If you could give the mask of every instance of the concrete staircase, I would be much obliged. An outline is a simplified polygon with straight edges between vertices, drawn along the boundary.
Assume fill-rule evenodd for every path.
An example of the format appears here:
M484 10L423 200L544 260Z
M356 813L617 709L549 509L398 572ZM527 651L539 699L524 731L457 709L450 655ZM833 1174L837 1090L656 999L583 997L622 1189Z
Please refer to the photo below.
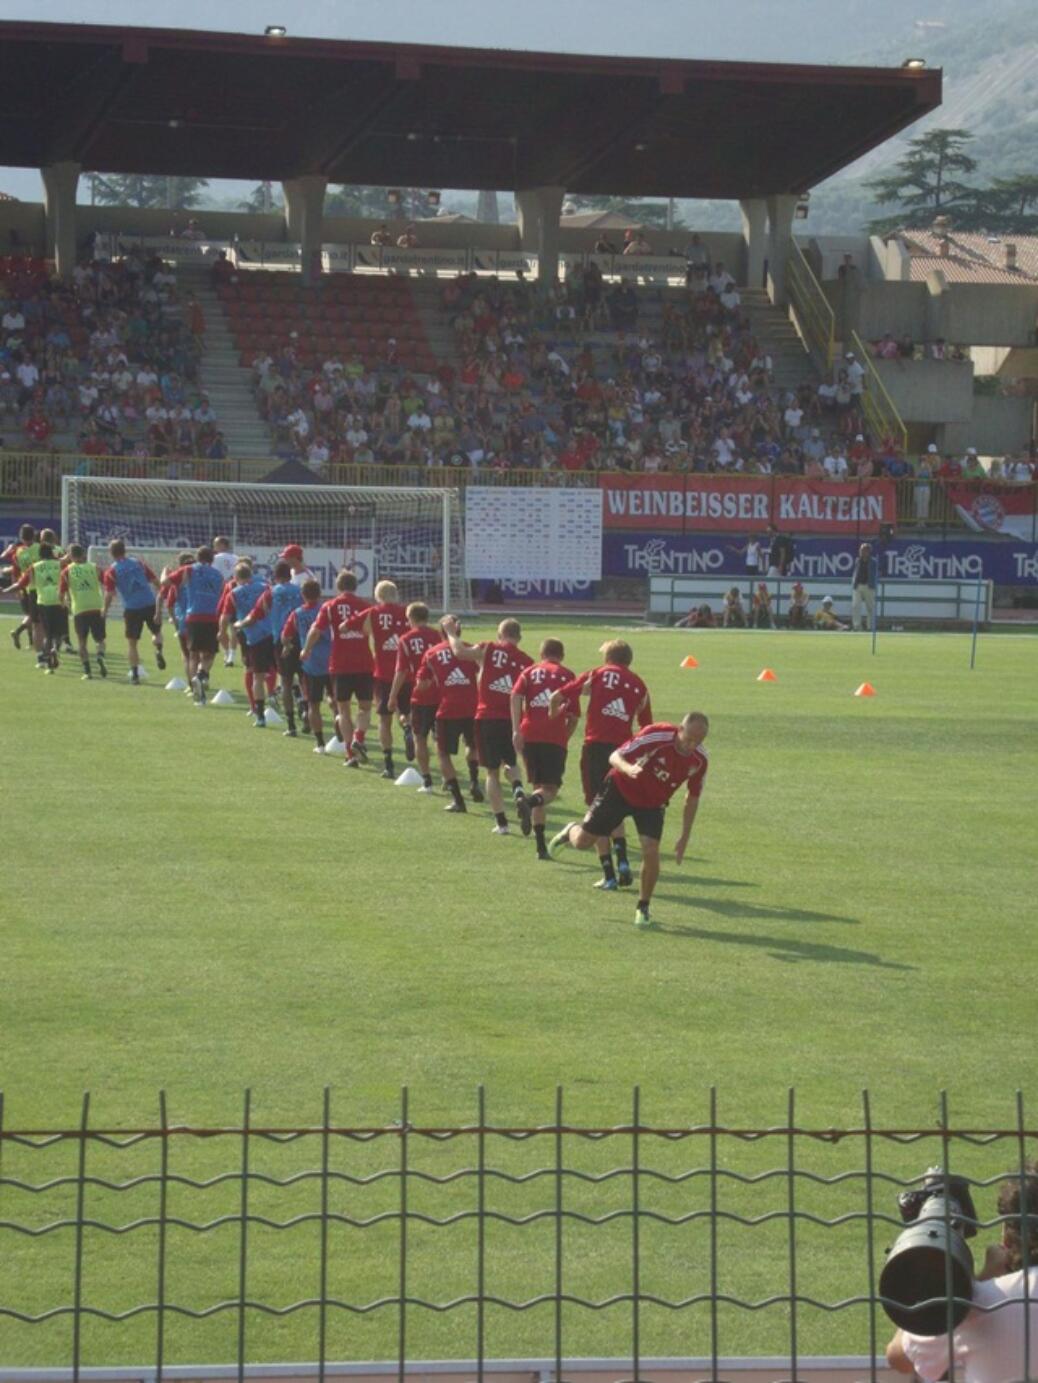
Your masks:
M744 310L751 321L755 336L773 360L775 386L780 389L792 389L806 380L817 381L817 370L798 333L785 307L778 307L772 304L764 289L739 289Z
M178 269L178 287L183 300L192 292L202 307L206 322L205 348L200 364L200 389L207 394L218 417L218 425L226 440L229 456L233 458L264 458L274 456L269 429L258 413L252 387L251 369L240 365L238 351L234 344L220 300L210 286L208 272L203 266L184 264Z

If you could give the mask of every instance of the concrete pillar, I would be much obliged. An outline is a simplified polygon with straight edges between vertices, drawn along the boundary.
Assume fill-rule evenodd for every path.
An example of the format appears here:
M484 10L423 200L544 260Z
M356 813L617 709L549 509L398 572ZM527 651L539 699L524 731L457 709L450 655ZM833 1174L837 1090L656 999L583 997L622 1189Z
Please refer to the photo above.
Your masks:
M945 322L949 292L949 287L945 274L940 270L932 270L926 278L927 295L925 313L925 342L932 343L941 339L948 339L949 334Z
M764 267L768 252L767 233L768 205L765 198L740 200L742 232L745 249L746 283L747 288L755 289L763 287Z
M76 197L81 165L70 161L50 165L41 169L44 191L46 242L47 256L54 259L58 276L64 279L70 278L76 262L77 237L76 232Z
M768 226L768 269L772 302L779 305L785 304L788 300L785 287L785 268L791 247L794 212L799 199L795 194L779 194L767 198Z
M538 282L543 283L554 283L558 280L559 260L559 223L565 189L557 186L545 186L516 192L520 245L523 250L536 252L538 256Z
M322 273L321 254L323 231L324 201L328 179L320 175L306 175L283 183L286 226L290 240L299 242L301 247L301 266L303 282L309 284L317 281Z

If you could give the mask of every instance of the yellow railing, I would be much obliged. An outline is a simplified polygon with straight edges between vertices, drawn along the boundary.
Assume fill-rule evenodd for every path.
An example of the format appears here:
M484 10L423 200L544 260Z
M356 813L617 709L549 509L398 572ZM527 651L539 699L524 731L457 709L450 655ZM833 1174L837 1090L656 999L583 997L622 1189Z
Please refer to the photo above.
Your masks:
M866 371L865 388L862 398L862 408L874 444L879 444L888 438L892 440L902 455L906 455L908 438L907 429L876 368L870 353L856 332L852 331L851 336L857 356Z
M835 315L819 283L798 244L793 240L786 266L786 288L802 337L820 372L828 376L832 369L835 352Z

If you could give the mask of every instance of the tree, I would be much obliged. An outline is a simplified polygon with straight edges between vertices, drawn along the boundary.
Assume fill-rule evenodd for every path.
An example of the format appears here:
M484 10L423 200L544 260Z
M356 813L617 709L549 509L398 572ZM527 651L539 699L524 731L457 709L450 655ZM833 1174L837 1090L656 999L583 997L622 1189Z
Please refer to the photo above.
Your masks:
M1009 178L997 178L985 194L996 219L991 228L1010 233L1034 232L1038 227L1038 174L1020 174Z
M279 187L269 181L264 181L256 186L245 200L239 203L239 209L246 212L257 213L269 213L283 208L283 197Z
M976 161L965 152L965 144L974 137L968 130L937 128L908 142L908 151L890 173L866 181L862 184L874 194L876 202L882 205L896 204L899 209L896 214L873 221L868 228L880 234L907 221L917 223L928 222L941 213L964 212L971 223L978 211L977 200L979 190L957 180L955 174L968 174L976 170Z
M130 206L138 208L163 207L170 209L191 209L201 202L201 192L209 186L207 179L148 175L113 175L91 174L91 201L103 205Z

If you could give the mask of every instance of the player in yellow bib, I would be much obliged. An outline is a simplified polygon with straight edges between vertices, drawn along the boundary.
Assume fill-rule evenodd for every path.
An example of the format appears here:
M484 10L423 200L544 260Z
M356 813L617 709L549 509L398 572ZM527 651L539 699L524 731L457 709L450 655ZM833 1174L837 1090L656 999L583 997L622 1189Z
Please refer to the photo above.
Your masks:
M13 589L20 591L34 591L38 621L42 630L42 646L37 656L37 666L52 673L58 666L58 651L62 635L64 609L61 599L60 588L62 565L52 544L41 542L37 559L26 568Z
M78 652L84 671L84 680L92 678L90 657L87 640L92 637L95 643L98 671L102 679L108 675L105 660L106 619L103 612L104 600L100 568L95 564L87 561L87 552L81 545L74 544L69 547L69 561L62 572L60 584L61 595L71 612L78 643Z

